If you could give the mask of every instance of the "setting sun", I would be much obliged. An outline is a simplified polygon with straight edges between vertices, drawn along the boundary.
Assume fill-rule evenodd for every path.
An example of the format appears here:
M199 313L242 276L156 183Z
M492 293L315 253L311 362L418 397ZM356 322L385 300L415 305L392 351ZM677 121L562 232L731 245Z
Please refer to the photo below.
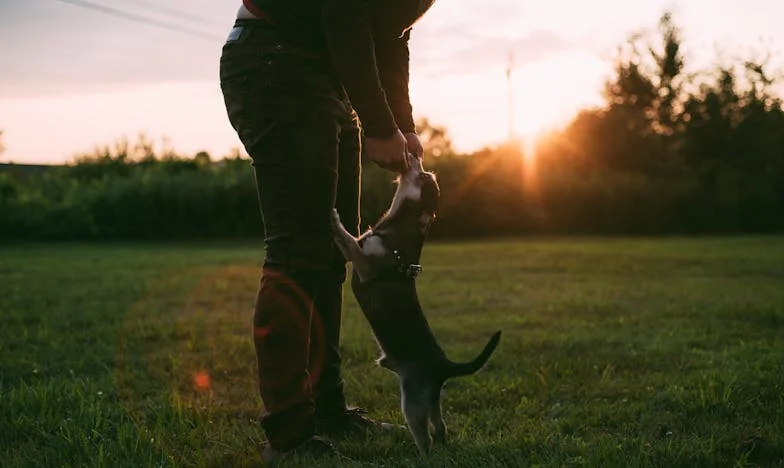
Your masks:
M601 74L604 69L602 63L595 59L571 55L565 55L527 66L514 72L512 81L513 85L515 130L524 140L530 140L552 127L564 124L582 107L600 103L599 93L601 84Z

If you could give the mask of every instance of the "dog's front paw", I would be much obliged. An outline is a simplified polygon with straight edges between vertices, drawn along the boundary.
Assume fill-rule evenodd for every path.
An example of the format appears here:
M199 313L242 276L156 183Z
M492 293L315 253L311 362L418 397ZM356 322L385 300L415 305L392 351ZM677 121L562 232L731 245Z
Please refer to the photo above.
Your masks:
M340 219L340 217L337 210L333 208L332 213L332 215L330 219L331 221L331 225L334 231L338 231L342 227L342 223Z

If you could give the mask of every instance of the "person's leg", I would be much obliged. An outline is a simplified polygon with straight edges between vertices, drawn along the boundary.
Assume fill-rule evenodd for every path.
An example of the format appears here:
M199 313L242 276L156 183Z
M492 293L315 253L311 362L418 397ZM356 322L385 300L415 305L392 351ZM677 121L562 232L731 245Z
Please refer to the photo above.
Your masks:
M319 86L319 77L313 74L302 75L302 58L286 54L287 46L280 47L272 31L250 28L225 45L221 62L221 85L229 119L252 160L257 182L259 203L265 230L266 255L254 311L254 344L257 356L259 389L264 407L261 422L273 451L286 452L314 435L314 402L311 378L308 372L311 320L319 286L332 266L334 250L329 219L336 199L338 169L339 113L315 99L308 99L308 87ZM265 48L275 50L274 55L264 56L259 52Z
M332 118L325 116L313 116L304 123L280 125L255 147L250 150L257 179L266 235L266 257L254 315L254 344L257 352L259 387L265 407L262 424L274 448L285 451L288 444L295 444L315 433L313 422L314 403L310 376L308 372L310 339L321 340L310 333L315 299L332 261L332 239L328 218L335 195L337 152L337 132Z
M315 303L314 333L321 331L325 341L321 343L314 339L311 348L311 361L315 366L321 364L319 373L314 375L316 402L316 413L327 417L347 410L341 371L340 336L343 300L343 286L346 280L347 262L337 247L333 245L333 260L329 274L324 276ZM350 233L357 235L359 228L360 175L360 133L356 116L345 121L340 133L337 195L335 205L343 224Z

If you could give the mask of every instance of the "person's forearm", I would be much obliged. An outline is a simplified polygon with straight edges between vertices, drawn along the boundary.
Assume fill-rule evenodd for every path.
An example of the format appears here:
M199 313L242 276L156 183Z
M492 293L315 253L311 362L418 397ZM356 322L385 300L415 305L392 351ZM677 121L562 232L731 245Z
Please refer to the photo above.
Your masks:
M359 117L366 136L384 138L393 134L398 128L381 83L376 63L375 49L371 24L365 0L324 0L322 16L324 33L335 68Z
M403 37L377 43L376 48L376 53L381 82L386 94L387 100L397 124L401 131L405 133L412 133L416 132L409 92L409 67L410 57L408 45L411 31L407 31Z

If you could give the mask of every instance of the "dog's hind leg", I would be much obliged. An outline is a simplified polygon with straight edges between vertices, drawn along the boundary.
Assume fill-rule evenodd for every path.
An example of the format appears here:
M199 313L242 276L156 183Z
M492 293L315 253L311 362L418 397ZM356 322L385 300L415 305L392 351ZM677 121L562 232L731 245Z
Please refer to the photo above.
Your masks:
M434 430L433 435L433 439L435 443L442 444L446 443L447 428L443 419L441 403L441 397L440 388L435 389L431 399L430 410L430 422L433 426Z
M370 268L366 259L363 254L356 238L347 231L341 222L337 210L333 210L332 225L334 240L339 249L349 262L351 262L359 277L360 281L364 282L370 279Z
M402 412L419 451L424 455L430 454L432 443L429 431L429 422L430 408L426 397L419 388L412 388L404 383L401 387L401 400Z

